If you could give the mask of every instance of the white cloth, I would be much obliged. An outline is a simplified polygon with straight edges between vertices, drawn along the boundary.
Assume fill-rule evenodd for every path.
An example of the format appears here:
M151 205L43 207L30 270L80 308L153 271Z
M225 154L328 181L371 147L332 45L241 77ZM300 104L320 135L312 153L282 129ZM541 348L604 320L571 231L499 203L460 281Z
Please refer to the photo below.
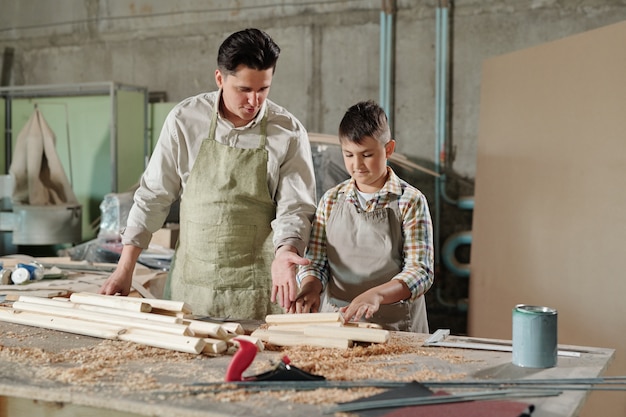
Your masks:
M218 117L216 132L216 141L235 148L249 149L257 147L260 133L260 122L266 106L268 111L267 132L268 169L267 176L268 192L276 204L276 218L272 223L275 247L290 243L302 254L309 238L310 228L316 205L315 181L310 144L306 130L296 118L283 108L267 99L257 117L246 126L236 127L226 119ZM168 214L171 203L180 197L185 198L185 186L202 142L208 138L212 112L215 104L219 102L219 90L188 98L174 107L167 117L158 141L134 198L135 202L130 211L126 228L122 235L122 242L144 248L148 246L152 233L161 228Z
M9 173L14 177L13 204L27 204L40 206L53 205L78 204L55 147L55 135L43 117L39 109L35 110L18 136L13 154Z

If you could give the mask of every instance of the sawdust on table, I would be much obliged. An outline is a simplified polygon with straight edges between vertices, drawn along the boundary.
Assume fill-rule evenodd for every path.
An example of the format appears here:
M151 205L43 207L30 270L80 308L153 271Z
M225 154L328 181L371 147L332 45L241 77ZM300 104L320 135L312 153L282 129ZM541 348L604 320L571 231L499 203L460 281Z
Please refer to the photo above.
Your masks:
M257 393L247 392L241 389L228 389L225 384L222 389L201 391L184 383L164 383L157 379L163 364L192 364L199 360L212 360L209 356L177 352L124 341L103 340L96 345L72 349L65 349L57 353L34 347L4 346L0 344L0 360L27 365L33 373L32 377L45 381L65 384L76 391L88 391L94 387L109 387L121 392L160 392L159 397L185 397L208 398L220 402L259 401L271 397L283 402L319 405L348 401L382 392L379 388L321 389L309 391L298 391L292 390ZM398 381L437 381L461 379L465 374L440 373L430 369L423 369L398 376L398 367L411 364L408 359L403 359L402 355L409 354L436 358L452 364L469 362L454 349L438 348L425 348L416 342L415 334L393 333L390 339L386 344L361 344L349 349L320 348L304 346L284 348L266 344L266 350L279 352L299 368L311 373L325 376L327 380L351 381L368 379ZM213 375L200 367L190 367L200 370L197 375L189 374L189 367L184 367L186 373L180 377L189 381L222 382L223 375L217 370ZM266 362L252 365L247 373L255 374L269 370L271 364ZM24 338L21 334L8 332L3 338ZM136 362L143 364L140 369L128 367Z

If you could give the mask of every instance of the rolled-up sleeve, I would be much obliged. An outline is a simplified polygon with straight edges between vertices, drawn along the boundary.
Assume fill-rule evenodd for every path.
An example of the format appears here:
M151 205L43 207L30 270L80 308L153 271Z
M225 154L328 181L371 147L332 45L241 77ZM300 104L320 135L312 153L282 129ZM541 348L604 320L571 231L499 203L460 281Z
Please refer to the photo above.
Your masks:
M172 203L178 199L182 190L181 170L189 169L189 163L188 152L185 151L186 145L178 140L180 133L176 116L177 111L173 110L168 116L163 126L159 139L146 168L140 179L139 186L134 195L134 203L129 212L126 227L122 234L122 243L147 248L154 232L162 227L168 215Z

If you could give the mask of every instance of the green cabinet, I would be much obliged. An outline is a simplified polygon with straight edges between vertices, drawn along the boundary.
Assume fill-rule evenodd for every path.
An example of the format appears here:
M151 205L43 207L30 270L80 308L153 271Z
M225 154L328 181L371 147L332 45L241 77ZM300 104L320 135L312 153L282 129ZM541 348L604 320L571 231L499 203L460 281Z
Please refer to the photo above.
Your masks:
M37 106L56 136L56 149L77 198L82 207L82 237L84 241L96 238L100 210L99 206L106 194L127 191L139 181L152 148L148 126L148 96L146 88L110 82L39 86L6 87L0 88L0 144L0 168L3 174L7 174L10 166L12 154L18 135Z

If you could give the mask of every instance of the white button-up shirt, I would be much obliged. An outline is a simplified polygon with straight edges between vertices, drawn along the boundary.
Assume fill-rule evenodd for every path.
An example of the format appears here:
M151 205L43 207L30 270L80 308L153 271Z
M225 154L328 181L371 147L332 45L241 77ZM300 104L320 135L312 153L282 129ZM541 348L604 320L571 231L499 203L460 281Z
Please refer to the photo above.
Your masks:
M268 190L276 205L276 217L272 224L275 248L287 244L294 245L302 256L307 243L316 202L314 173L310 145L306 130L296 118L283 108L266 99L256 118L243 127L235 127L232 123L218 115L216 131L216 141L233 147L247 149L259 147L260 126L266 107L268 111L266 148L268 152L267 181ZM191 97L177 104L167 116L158 141L134 197L134 203L129 213L126 227L122 234L122 243L147 248L153 232L162 227L172 203L179 198L194 198L185 194L185 185L190 174L202 141L208 138L212 113L215 105L219 102L220 92L216 91Z

